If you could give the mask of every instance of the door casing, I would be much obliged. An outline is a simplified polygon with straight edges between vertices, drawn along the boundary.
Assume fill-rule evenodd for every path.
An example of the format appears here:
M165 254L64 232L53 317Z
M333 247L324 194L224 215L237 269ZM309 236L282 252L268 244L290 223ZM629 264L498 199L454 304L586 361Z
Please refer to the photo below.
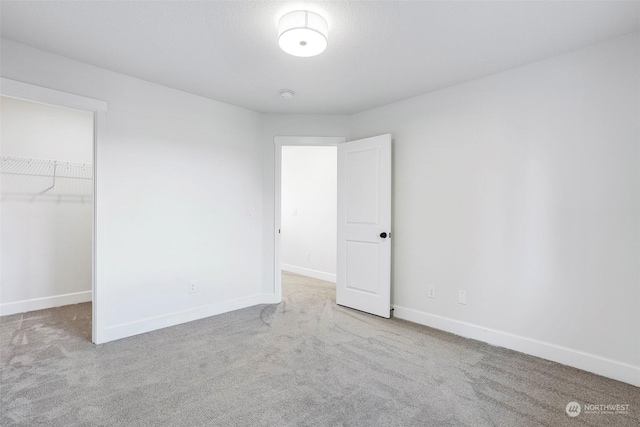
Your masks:
M334 146L346 142L346 137L322 137L288 136L274 136L275 152L275 169L274 173L275 177L274 214L274 292L275 298L274 303L280 303L282 299L282 293L280 263L280 234L282 213L281 212L281 179L282 157L282 146Z
M97 272L98 258L97 248L98 206L98 185L97 173L99 165L98 158L98 151L106 137L106 122L107 102L42 87L5 78L0 78L0 95L35 102L89 111L94 113L93 164L93 216L92 239L92 343L97 344L103 342L102 331L105 324L104 319L105 311L102 306Z

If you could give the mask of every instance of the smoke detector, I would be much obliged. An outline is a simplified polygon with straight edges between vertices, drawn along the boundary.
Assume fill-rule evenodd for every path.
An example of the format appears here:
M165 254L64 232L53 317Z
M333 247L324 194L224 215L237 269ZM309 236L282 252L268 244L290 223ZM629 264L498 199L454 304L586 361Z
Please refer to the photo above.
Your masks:
M287 100L292 99L295 93L293 90L288 89L284 89L280 91L280 96L282 99Z

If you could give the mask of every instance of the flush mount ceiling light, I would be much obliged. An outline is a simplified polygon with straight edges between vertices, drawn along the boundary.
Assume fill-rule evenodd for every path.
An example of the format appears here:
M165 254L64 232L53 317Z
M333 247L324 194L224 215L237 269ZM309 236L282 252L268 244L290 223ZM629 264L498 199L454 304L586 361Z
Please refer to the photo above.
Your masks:
M278 27L278 39L281 49L287 53L295 56L304 57L309 57L317 55L323 52L327 46L327 41L328 25L325 19L319 15L313 12L302 10L287 13L280 19Z

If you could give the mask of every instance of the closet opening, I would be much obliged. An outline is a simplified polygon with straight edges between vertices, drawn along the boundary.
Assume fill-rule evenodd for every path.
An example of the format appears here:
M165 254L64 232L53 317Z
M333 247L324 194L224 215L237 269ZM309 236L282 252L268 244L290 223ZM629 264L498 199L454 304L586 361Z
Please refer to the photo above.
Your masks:
M7 322L13 314L21 322L40 322L44 328L80 335L90 341L95 341L92 331L93 318L94 256L94 149L96 122L96 112L45 103L4 95L0 96L1 109L0 184L0 314Z

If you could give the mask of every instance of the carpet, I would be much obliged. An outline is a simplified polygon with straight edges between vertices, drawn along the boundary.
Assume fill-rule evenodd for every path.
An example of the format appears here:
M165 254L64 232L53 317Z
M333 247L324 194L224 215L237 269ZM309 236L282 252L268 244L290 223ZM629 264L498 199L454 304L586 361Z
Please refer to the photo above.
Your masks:
M91 344L91 307L89 303L0 317L0 405L0 425L7 426L468 426L640 426L640 388L548 361L396 319L384 319L335 305L335 284L283 272L283 302L278 305L260 305L97 346ZM586 413L585 404L629 404L627 414ZM570 418L564 410L572 400L581 404L582 414Z

